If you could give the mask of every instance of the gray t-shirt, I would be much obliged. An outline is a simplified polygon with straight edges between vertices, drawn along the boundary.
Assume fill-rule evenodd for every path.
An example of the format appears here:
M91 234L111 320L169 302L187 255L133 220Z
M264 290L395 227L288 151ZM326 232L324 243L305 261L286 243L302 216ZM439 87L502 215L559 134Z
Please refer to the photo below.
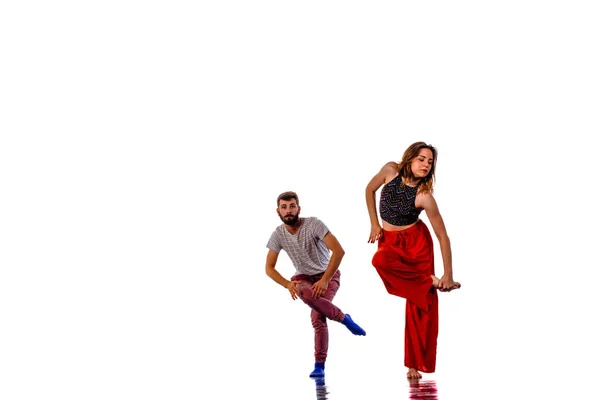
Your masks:
M287 231L284 224L280 225L272 234L266 246L269 250L279 253L282 248L287 253L296 269L297 274L315 275L324 272L329 264L330 252L323 240L322 240L329 231L326 225L316 217L310 217L306 218L300 218L302 223L298 231L294 236Z

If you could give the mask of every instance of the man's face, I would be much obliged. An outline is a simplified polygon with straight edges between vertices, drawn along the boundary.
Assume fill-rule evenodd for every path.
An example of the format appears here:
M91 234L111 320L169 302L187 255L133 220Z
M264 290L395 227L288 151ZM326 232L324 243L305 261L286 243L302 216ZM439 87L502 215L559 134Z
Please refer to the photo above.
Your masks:
M295 198L290 200L280 200L279 205L277 209L277 213L283 222L288 225L294 225L298 220L299 216L300 208L297 204Z

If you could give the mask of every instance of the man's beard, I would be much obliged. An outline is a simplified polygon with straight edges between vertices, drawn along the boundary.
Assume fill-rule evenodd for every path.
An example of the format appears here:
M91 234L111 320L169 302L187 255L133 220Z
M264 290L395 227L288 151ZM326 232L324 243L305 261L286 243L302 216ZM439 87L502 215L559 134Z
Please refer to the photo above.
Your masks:
M291 226L295 225L299 218L299 214L297 214L290 219L289 218L283 217L280 214L280 219L286 224Z

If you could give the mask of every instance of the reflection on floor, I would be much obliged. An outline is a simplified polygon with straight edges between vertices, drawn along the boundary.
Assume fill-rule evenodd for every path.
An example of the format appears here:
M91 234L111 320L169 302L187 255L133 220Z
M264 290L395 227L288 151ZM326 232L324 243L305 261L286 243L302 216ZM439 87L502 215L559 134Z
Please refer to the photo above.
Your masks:
M315 382L316 390L316 396L317 400L326 400L328 394L327 387L325 384L325 379L326 378L323 377L319 378L312 378Z
M414 399L418 400L422 399L431 400L438 400L438 392L436 382L432 380L409 380L408 385L409 399ZM328 400L328 388L325 383L325 377L320 378L311 378L314 380L316 389L316 400Z
M409 399L429 399L433 400L438 399L437 392L436 382L432 380L409 380Z

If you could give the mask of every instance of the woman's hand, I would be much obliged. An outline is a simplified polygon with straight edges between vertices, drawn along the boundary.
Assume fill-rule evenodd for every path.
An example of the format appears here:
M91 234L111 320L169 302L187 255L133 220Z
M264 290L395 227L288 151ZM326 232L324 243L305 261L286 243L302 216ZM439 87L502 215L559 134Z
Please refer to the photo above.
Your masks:
M372 224L371 229L370 235L368 241L368 243L373 243L375 242L381 237L382 233L382 229L380 225L378 224Z

